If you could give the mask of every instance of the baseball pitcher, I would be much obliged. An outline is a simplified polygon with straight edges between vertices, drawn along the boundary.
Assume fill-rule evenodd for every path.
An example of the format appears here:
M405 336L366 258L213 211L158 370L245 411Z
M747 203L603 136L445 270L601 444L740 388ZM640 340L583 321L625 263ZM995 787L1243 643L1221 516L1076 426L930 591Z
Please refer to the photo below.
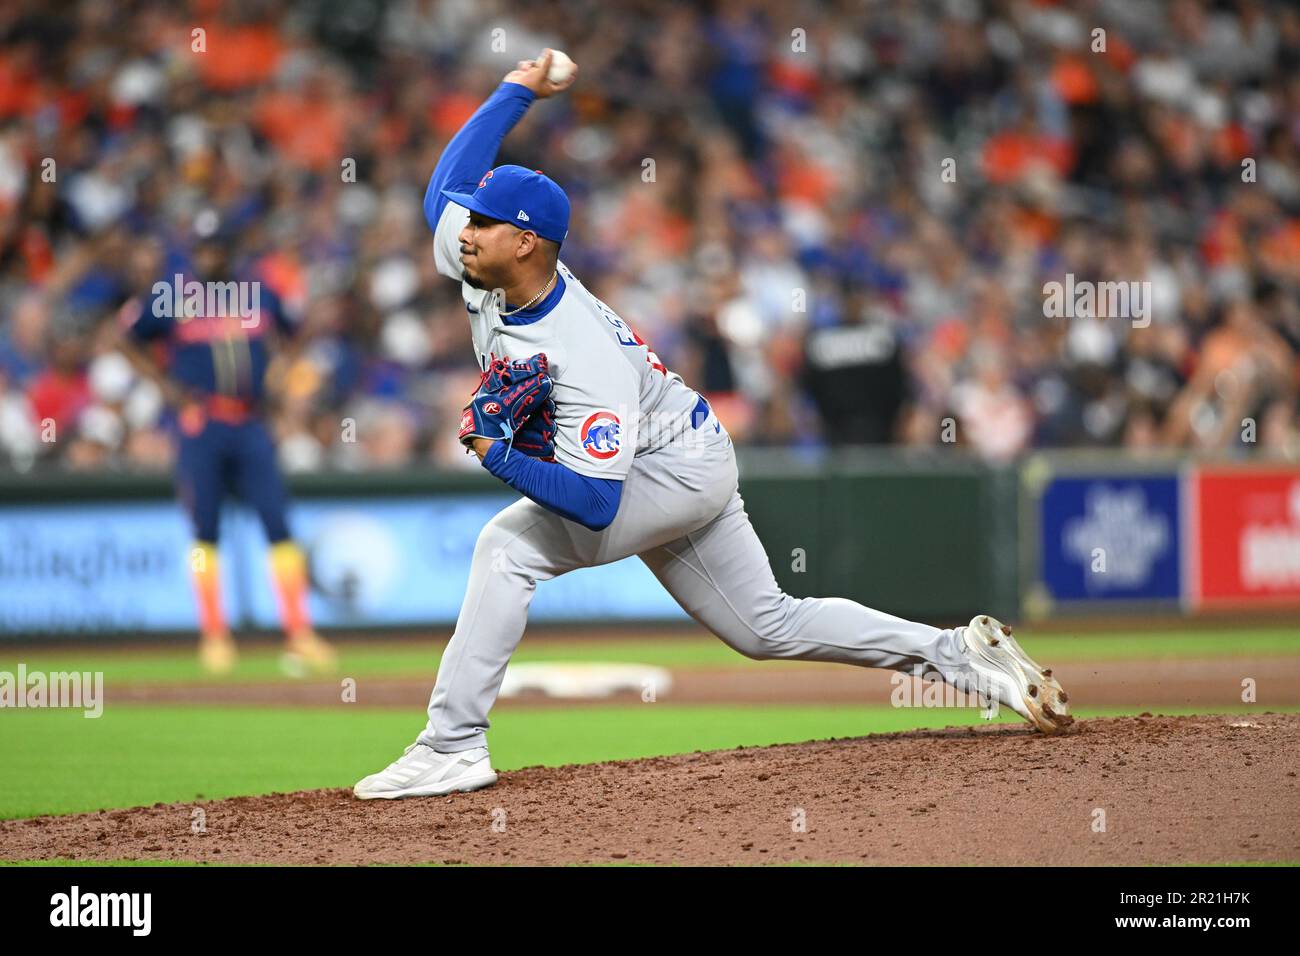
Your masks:
M558 257L568 231L570 206L564 191L543 173L516 166L493 166L500 143L534 100L558 94L574 81L549 81L550 50L537 61L521 61L449 143L431 178L424 202L438 272L460 283L484 380L462 416L460 434L489 472L524 496L492 519L478 537L463 604L430 698L426 728L395 763L355 784L354 794L363 799L433 795L484 788L496 782L484 736L505 669L525 630L527 611L538 581L637 555L692 618L748 658L816 660L915 671L1008 706L1046 734L1070 724L1066 695L1053 677L1029 658L1002 624L983 614L964 627L947 630L909 621L839 598L793 598L780 590L740 497L733 443L706 401L668 368L622 318L589 291Z

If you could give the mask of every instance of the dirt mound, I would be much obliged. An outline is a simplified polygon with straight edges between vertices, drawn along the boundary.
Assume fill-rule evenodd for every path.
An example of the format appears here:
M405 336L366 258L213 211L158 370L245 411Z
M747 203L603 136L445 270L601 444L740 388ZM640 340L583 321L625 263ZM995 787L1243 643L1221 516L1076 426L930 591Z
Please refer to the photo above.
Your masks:
M1052 738L1007 725L925 731L503 773L497 787L475 793L392 802L354 800L346 790L316 791L0 822L0 859L165 859L236 863L313 864L405 863L546 864L582 863L745 864L801 861L906 864L1141 864L1300 860L1300 715L1257 714L1248 716L1144 717L1079 721L1070 733ZM195 807L203 808L206 833L192 833Z

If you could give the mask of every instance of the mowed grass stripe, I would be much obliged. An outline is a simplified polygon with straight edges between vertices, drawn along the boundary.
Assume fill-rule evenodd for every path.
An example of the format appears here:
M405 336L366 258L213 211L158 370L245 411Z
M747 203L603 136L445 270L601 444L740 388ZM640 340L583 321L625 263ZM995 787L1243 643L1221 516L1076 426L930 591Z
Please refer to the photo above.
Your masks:
M1045 664L1082 660L1155 660L1175 657L1272 656L1300 655L1300 632L1279 629L1190 632L1044 635L1016 632L1028 652ZM520 662L585 662L636 663L682 669L695 668L763 666L765 662L751 661L708 634L651 638L641 635L626 638L567 640L547 636L530 640L527 635L514 659ZM0 670L15 673L20 662L30 671L103 671L107 683L205 683L214 681L199 669L193 646L183 645L155 649L27 650L0 647ZM440 641L375 642L352 640L340 643L340 675L361 678L426 677L432 683L444 644ZM244 646L238 669L224 681L237 682L279 681L285 679L279 669L279 648L264 643Z

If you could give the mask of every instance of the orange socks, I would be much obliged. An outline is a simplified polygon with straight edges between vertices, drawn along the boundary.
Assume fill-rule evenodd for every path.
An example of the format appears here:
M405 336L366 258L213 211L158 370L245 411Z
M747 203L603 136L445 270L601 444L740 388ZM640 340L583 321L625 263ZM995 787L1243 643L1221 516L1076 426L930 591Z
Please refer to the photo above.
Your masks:
M220 594L220 573L217 548L214 543L197 541L190 551L190 568L198 606L199 627L202 637L208 639L226 638L227 631Z
M282 628L290 638L310 632L311 625L306 603L307 589L306 560L302 550L290 539L273 544L270 549L270 563L273 582L278 598Z
M273 587L276 593L282 627L286 635L293 637L311 633L311 623L307 608L307 584L305 556L293 541L285 540L270 547L270 564ZM197 600L200 631L204 638L225 638L228 634L221 598L219 558L215 543L198 541L190 550L190 568Z

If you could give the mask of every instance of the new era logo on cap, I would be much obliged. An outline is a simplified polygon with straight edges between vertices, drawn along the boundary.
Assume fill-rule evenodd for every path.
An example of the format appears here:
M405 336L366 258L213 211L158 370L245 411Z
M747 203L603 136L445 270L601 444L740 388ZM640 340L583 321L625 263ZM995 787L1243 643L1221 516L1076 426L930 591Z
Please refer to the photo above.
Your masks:
M516 217L517 220L526 221L524 222L530 221L529 217L525 211L521 209L518 213Z

